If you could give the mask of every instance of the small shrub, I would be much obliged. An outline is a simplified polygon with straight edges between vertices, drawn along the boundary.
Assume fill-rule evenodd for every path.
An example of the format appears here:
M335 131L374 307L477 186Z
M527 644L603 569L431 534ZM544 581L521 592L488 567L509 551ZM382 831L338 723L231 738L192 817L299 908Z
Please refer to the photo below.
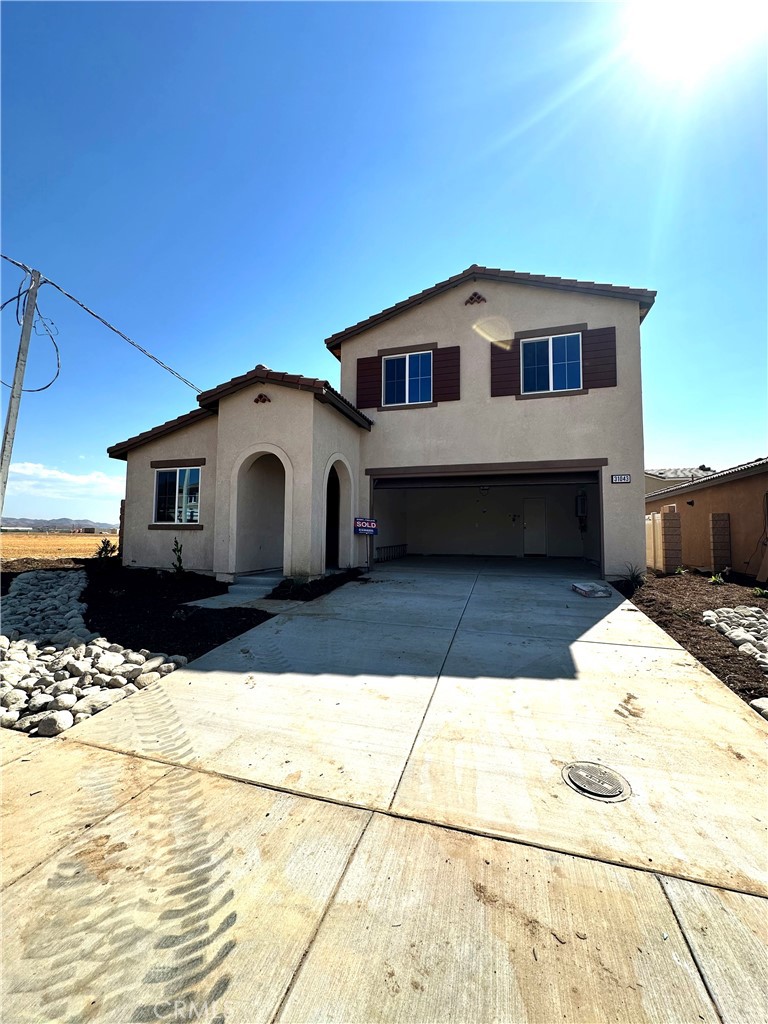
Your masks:
M688 569L682 566L678 566L673 573L676 575L684 575L688 574Z
M768 598L768 590L762 588L757 586L752 590L753 596L764 598Z
M105 537L102 540L96 551L96 557L99 559L105 559L113 557L118 552L118 546Z
M707 582L712 585L724 585L725 583L722 573L718 573L709 577Z
M172 550L174 557L172 568L174 572L179 574L184 572L183 560L182 555L183 545L179 542L177 537L174 537L174 541Z
M625 565L627 573L623 578L635 589L637 589L646 583L646 574L638 567L633 564L629 563Z

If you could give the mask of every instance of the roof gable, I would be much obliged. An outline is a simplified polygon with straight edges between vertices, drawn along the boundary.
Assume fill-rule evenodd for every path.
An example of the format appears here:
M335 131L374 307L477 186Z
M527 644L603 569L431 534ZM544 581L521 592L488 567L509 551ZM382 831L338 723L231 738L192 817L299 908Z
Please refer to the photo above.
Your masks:
M362 333L444 292L468 282L483 280L505 282L636 301L639 305L639 314L641 323L657 296L655 291L601 283L489 268L473 264L465 270L363 320L354 325L332 335L324 341L326 345L339 359L342 342Z
M370 430L373 422L332 387L328 381L275 371L259 363L254 369L201 393L197 399L202 407L111 446L107 450L108 456L118 459L127 459L128 452L144 444L217 414L219 401L251 385L267 383L311 392L315 400L328 405L363 429Z
M312 392L316 400L330 405L347 418L362 428L369 430L373 422L339 393L325 380L271 370L263 364L258 364L255 368L199 395L197 400L204 409L216 410L220 400L254 384L268 383L299 390Z

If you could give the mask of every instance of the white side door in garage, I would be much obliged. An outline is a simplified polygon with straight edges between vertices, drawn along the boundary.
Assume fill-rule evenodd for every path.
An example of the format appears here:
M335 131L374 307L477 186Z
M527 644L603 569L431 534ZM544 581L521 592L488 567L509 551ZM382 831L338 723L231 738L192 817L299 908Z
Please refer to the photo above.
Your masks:
M524 555L546 555L547 551L546 536L546 506L544 498L525 498L524 503Z

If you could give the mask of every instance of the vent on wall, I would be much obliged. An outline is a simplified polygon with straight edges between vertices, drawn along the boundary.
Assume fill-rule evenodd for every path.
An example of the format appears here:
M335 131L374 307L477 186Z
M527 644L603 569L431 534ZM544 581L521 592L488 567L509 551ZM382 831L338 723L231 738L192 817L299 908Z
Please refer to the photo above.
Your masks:
M469 305L483 303L487 301L484 296L479 293L475 291L465 301L464 305Z

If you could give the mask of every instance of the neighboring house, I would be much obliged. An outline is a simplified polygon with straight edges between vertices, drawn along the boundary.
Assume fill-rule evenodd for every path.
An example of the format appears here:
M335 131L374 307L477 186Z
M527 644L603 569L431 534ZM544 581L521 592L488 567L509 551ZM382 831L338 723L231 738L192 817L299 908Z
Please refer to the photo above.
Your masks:
M380 530L373 540L375 558L399 553L587 557L609 578L645 564L643 447L639 326L656 298L652 291L483 268L476 265L325 340L327 347L341 362L341 392L322 380L275 372L262 365L198 396L199 409L110 447L110 456L128 460L123 555L126 565L169 566L174 535L183 543L184 566L232 580L236 574L280 567L286 575L313 577L330 567L366 564L366 539L353 534L353 518L375 516Z
M666 487L646 496L646 514L656 513L669 509L680 515L680 531L682 543L681 564L716 572L727 566L734 571L751 576L759 576L768 545L768 457L709 474L684 484Z
M716 472L711 468L703 465L693 468L654 469L645 471L645 486L646 494L672 486L691 482Z

